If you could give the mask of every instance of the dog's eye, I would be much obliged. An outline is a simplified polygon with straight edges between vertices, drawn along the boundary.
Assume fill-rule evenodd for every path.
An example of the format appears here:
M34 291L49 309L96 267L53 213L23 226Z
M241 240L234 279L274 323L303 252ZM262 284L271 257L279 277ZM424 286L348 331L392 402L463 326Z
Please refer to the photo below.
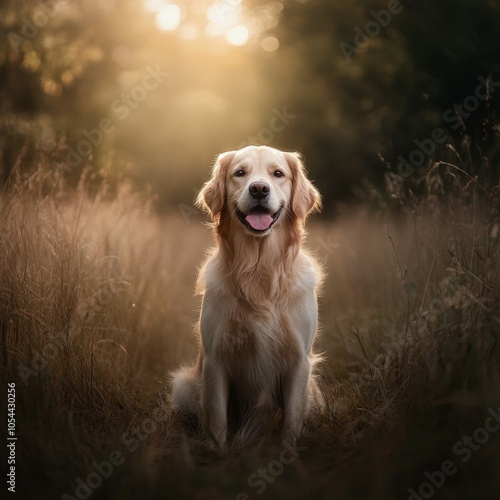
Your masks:
M280 170L276 170L273 175L278 178L280 178L284 177L284 173Z
M234 174L235 177L241 177L245 176L245 171L240 169L241 170L236 171Z

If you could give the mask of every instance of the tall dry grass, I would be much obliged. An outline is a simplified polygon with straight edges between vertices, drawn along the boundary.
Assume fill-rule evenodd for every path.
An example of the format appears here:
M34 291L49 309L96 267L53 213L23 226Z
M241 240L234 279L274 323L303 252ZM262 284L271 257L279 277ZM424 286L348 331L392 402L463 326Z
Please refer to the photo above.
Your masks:
M60 498L63 493L75 495L78 477L84 480L93 469L92 462L107 459L113 450L121 450L126 460L98 487L92 490L92 498L234 498L240 492L257 495L247 478L278 456L280 444L268 437L250 449L221 456L206 447L197 431L185 431L169 414L169 371L193 359L197 344L193 334L199 303L193 293L197 267L211 243L210 231L202 223L203 217L159 216L149 197L136 193L126 182L113 189L104 181L91 196L85 176L75 191L65 185L62 173L40 166L34 173L22 176L16 168L0 197L0 329L2 333L2 379L17 384L18 482L21 498ZM500 245L498 184L484 185L461 168L435 164L408 181L394 174L387 175L389 197L373 196L377 203L343 211L334 221L311 220L308 242L329 273L320 303L322 330L320 345L327 355L321 376L329 410L309 423L301 444L300 457L267 487L275 498L331 498L334 491L346 498L407 498L407 488L425 481L423 473L453 455L452 443L483 422L488 408L500 405L499 312ZM445 499L474 491L487 495L499 485L489 471L499 456L499 435L439 491ZM131 450L133 438L141 446Z

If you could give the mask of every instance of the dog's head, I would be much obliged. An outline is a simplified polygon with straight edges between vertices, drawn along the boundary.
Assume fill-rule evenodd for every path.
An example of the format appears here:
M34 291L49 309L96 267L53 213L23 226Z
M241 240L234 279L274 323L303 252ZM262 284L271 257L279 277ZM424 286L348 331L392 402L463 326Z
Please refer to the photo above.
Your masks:
M284 152L265 146L249 146L239 150L227 152L219 155L212 170L212 177L203 187L199 193L197 203L211 214L212 218L217 219L224 210L228 211L230 216L238 220L243 230L255 236L264 236L270 233L273 227L282 223L286 216L296 220L304 221L309 213L320 208L320 194L306 177L304 166L298 153Z

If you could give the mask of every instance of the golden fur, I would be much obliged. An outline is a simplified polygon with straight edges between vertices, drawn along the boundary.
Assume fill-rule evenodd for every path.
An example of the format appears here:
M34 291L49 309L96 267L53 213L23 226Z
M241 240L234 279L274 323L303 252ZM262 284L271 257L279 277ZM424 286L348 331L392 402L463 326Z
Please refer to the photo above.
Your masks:
M250 415L255 409L279 405L284 409L283 437L294 443L302 430L303 422L312 406L322 407L323 401L312 370L318 358L311 350L317 328L317 291L322 279L321 270L312 257L301 248L305 220L308 214L320 208L320 195L307 178L299 154L284 152L264 146L250 146L241 150L224 153L217 158L210 179L198 194L198 204L212 215L217 244L200 270L196 291L203 296L200 326L201 343L197 362L190 367L182 368L173 374L172 406L174 411L201 416L205 431L221 446L225 446L228 428L244 428ZM264 186L269 189L263 201L251 195L251 186ZM248 215L265 212L263 227L257 230L249 223L260 224ZM274 223L266 229L272 215Z

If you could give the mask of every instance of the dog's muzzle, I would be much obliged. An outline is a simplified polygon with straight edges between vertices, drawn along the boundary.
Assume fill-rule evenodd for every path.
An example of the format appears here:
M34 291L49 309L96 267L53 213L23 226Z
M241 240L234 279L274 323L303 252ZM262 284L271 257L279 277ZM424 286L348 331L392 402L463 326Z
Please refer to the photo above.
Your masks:
M246 215L236 207L236 213L240 221L246 228L255 233L263 233L269 230L278 219L282 211L283 207L274 213L272 213L265 207L261 205L257 205L250 210Z

